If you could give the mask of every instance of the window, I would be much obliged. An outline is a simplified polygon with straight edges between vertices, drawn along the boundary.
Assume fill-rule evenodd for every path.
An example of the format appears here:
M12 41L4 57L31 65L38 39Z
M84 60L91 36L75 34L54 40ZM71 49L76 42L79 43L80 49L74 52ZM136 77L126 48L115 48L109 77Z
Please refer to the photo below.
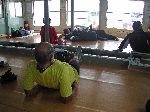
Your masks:
M35 1L34 4L34 26L42 26L43 24L44 10L44 2L42 1Z
M22 15L22 3L20 2L10 2L9 5L10 17L21 17Z
M131 30L132 28L133 21L141 21L142 23L143 14L144 2L142 1L136 1L120 0L108 0L108 8L106 16L107 16L107 26L108 28L112 28L125 29ZM117 3L117 7L116 5Z
M89 26L91 24L96 27L99 23L99 0L92 0L92 2L88 2L87 0L75 0L74 3L74 25ZM71 0L68 0L68 12L67 25L70 26L71 24Z
M2 4L0 0L0 19L2 16Z
M0 0L0 15L2 15L2 2Z
M14 9L15 5L14 7L14 2L10 2L9 5L10 17L15 17L15 7Z
M51 25L54 26L59 26L60 24L60 0L51 0L53 1L49 1L49 16L51 19ZM41 26L43 25L44 11L44 1L35 1L34 4L34 26Z
M16 2L18 3L15 3L16 14L17 18L19 15L21 18L22 14L22 4L20 2Z
M49 16L51 19L51 25L55 26L59 26L60 24L60 0L53 0L49 1L49 9L50 13L49 11Z

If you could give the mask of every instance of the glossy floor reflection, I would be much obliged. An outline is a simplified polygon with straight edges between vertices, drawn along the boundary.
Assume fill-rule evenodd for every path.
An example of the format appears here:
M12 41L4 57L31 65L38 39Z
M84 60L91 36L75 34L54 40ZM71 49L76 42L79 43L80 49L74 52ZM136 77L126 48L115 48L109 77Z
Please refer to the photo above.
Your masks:
M123 39L119 39L119 41L83 41L75 42L67 41L67 45L79 46L92 48L104 50L108 50L110 51L118 49L118 47ZM35 34L32 36L21 37L13 38L0 38L0 41L4 41L15 42L23 42L36 43L40 43L41 39L40 41L40 36L39 34ZM129 45L123 52L128 52L132 51Z
M144 112L144 107L146 100L150 98L150 75L145 73L132 71L128 71L126 68L106 66L83 64L81 64L80 75L81 78L80 81L78 94L76 99L75 99L69 104L62 104L59 100L58 96L58 91L44 90L35 97L26 100L22 87L22 79L24 68L26 64L32 57L30 57L14 53L11 54L2 52L0 54L0 60L7 60L12 68L12 72L19 76L17 82L12 83L5 85L0 85L0 112ZM1 67L0 71L0 75L4 74L7 69L2 69Z

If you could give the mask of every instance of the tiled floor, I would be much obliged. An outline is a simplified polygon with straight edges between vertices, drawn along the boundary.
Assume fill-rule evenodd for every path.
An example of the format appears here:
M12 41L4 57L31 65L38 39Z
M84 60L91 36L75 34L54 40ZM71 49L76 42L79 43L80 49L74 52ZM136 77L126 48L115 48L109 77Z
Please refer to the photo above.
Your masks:
M81 64L80 75L81 78L80 81L78 94L76 99L75 99L69 104L63 104L59 102L58 95L59 91L44 90L35 97L34 98L26 99L21 85L22 81L22 77L24 70L24 68L28 60L33 57L29 57L14 53L12 54L1 52L0 55L0 60L7 60L12 68L12 70L18 77L18 81L7 85L0 85L0 112L145 112L144 107L146 100L150 98L150 75L145 73L132 71L128 71L126 68L106 66L95 65ZM90 42L88 46L87 42L83 42L82 46L88 47L90 45L97 49L99 47L94 43L98 42ZM0 68L0 76L7 70ZM105 46L109 45L109 41L105 43L103 48L107 48ZM80 45L81 42L77 42L73 45Z

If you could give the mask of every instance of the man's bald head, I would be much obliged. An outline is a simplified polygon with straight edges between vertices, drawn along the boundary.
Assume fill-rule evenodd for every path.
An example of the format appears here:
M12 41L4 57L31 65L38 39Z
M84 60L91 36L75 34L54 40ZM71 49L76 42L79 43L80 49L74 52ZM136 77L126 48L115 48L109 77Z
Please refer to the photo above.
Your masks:
M41 53L50 53L54 52L54 48L53 47L50 43L46 42L41 42L41 44L40 42L35 50L36 52Z
M44 42L40 42L42 43L39 43L37 47L35 49L35 57L36 61L40 64L43 64L47 62L48 60L49 62L52 57L54 53L54 49L52 45L50 43Z

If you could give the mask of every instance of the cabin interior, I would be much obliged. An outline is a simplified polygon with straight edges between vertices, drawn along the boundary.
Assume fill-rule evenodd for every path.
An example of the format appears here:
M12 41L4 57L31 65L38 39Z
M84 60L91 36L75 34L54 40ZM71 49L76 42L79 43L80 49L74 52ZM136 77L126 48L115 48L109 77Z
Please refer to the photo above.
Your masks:
M72 102L68 104L64 104L59 101L58 96L58 91L48 90L46 89L39 93L36 97L30 98L26 98L22 86L22 78L24 70L28 61L34 58L33 55L26 55L28 54L18 52L19 48L20 47L16 47L14 51L10 49L15 47L4 47L0 44L0 61L7 61L12 69L13 72L18 76L17 81L9 84L4 85L0 84L0 112L146 112L145 105L148 99L150 99L150 77L149 75L150 71L141 71L137 68L135 69L131 69L127 66L116 65L114 66L111 61L106 64L98 64L93 58L93 62L88 60L86 57L84 64L81 61L80 73L80 78L78 94L76 98ZM0 42L12 42L40 43L40 28L44 25L43 21L46 5L48 10L49 18L51 18L51 26L55 27L58 34L59 35L63 34L63 30L67 28L89 27L91 24L94 29L100 30L104 30L108 34L116 37L120 40L118 41L109 40L107 41L96 40L92 41L67 41L66 45L79 47L80 46L84 48L97 49L110 53L117 49L123 39L128 34L132 32L132 25L134 21L141 21L142 25L144 31L147 32L150 25L150 0L94 0L90 1L86 0L0 0ZM11 38L11 33L13 28L18 29L24 26L24 21L28 21L29 24L32 31L32 34L28 36ZM123 53L129 53L129 54L133 51L129 45L127 48L123 50ZM8 68L0 68L0 76L4 74ZM148 60L150 57L148 54ZM45 4L48 2L48 5ZM86 61L89 63L85 63Z

